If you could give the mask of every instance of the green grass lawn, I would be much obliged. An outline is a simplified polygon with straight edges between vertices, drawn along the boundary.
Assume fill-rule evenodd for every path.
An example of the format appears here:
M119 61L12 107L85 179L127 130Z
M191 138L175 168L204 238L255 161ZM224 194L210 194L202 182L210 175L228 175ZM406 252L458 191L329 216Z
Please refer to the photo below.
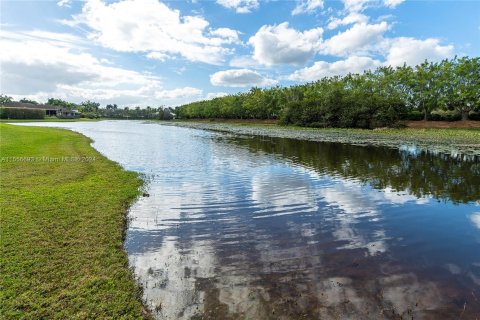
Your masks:
M87 318L94 319L143 318L142 313L141 293L128 266L127 256L123 249L123 234L127 207L138 195L142 182L136 174L122 170L120 166L102 156L89 145L89 139L77 133L59 129L28 127L0 124L0 154L2 161L0 165L0 228L0 319L58 319ZM76 161L70 158L68 162L49 162L44 159L27 162L19 161L8 157L89 157L87 161Z

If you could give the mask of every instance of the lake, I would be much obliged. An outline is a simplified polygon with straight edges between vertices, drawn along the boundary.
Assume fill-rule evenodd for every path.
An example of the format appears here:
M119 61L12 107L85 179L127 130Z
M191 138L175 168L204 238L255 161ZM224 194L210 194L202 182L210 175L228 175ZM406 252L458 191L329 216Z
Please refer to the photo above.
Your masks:
M301 141L275 138L239 136L137 121L104 121L94 122L33 123L28 125L70 128L92 138L96 149L125 168L143 174L149 196L140 198L131 208L125 248L136 276L144 288L144 297L157 319L471 319L480 318L480 159L420 151L410 144L399 149Z

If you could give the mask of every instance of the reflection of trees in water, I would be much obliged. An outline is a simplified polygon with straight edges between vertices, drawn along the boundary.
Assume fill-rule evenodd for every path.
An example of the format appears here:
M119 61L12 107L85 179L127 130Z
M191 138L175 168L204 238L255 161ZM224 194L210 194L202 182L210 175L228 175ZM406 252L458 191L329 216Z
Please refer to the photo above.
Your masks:
M397 149L371 146L367 147L338 143L326 143L277 138L262 138L231 139L235 143L247 147L252 151L261 151L278 154L295 163L312 168L321 173L332 175L340 175L345 178L354 178L380 189L390 187L398 191L404 191L419 197L430 195L439 200L449 200L455 203L464 203L480 200L480 160L477 156L463 159L445 154L407 150L400 151Z
M154 206L161 213L154 225L145 225L146 231L153 238L144 240L150 245L139 255L139 266L144 266L143 278L152 280L146 288L147 297L156 298L152 304L161 303L160 315L169 318L255 319L307 319L318 318L333 319L347 317L370 319L395 319L412 315L418 318L453 318L463 306L451 305L452 300L458 301L471 292L454 283L448 288L439 272L426 275L396 259L388 252L371 256L363 244L375 243L374 231L381 231L381 222L369 222L368 227L357 223L355 216L365 211L365 207L356 203L349 207L334 206L324 207L317 201L326 195L318 191L329 190L335 194L353 192L349 183L349 189L313 188L317 192L310 192L306 178L291 171L270 171L264 174L249 169L269 163L270 157L254 157L251 152L275 153L292 162L325 174L353 180L353 185L360 185L359 180L379 188L391 187L419 196L433 194L436 198L461 202L473 200L478 192L478 161L463 162L444 156L386 149L275 139L263 140L256 138L233 140L242 147L234 148L229 144L218 144L212 152L220 163L215 171L206 173L202 167L198 175L179 183L180 176L169 182L159 178L152 194L163 195ZM338 249L349 240L335 236L343 224L355 230L354 234L366 238L358 248ZM268 217L268 215L285 209L296 211L298 202L305 206L293 215ZM253 162L251 167L245 166L246 161L234 163L243 157ZM465 311L464 318L478 311L479 307ZM456 298L443 300L443 292L448 292ZM354 219L341 224L341 216ZM147 229L162 226L153 233ZM453 183L445 187L445 179ZM152 203L154 196L144 199ZM354 206L362 207L357 213Z

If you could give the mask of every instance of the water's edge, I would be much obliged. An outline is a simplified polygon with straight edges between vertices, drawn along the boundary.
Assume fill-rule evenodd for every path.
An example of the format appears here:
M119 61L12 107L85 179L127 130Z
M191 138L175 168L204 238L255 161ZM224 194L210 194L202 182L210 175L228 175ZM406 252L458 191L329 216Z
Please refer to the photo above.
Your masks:
M465 155L480 156L480 144L456 144L446 140L442 140L436 141L426 138L413 137L405 136L401 138L384 136L379 134L364 134L351 132L329 131L318 129L304 130L285 127L265 127L250 125L241 125L222 123L184 122L174 122L160 121L159 124L168 126L172 126L219 132L223 132L232 133L237 135L258 136L263 136L275 138L284 138L320 142L336 142L362 146L378 146L398 149L407 146L414 146L420 151L424 151L447 154L454 156Z
M372 141L354 140L355 133L347 138L338 132L214 124L138 121L125 125L111 120L102 125L78 123L65 125L47 125L67 128L90 137L93 141L92 147L127 170L137 172L144 182L144 193L128 209L127 237L123 244L138 287L143 289L143 305L151 309L143 316L161 319L195 319L205 317L224 319L259 318L274 319L280 310L288 318L333 318L355 314L360 318L384 319L409 314L427 319L475 314L479 309L475 285L479 283L480 262L477 258L480 226L478 156L455 153L447 154L437 151L421 152L417 145L405 143L385 146Z
M87 139L89 146L101 155L118 166L121 171L134 173L142 182L138 189L137 196L122 205L123 216L122 231L121 229L122 237L122 252L129 260L129 255L125 245L130 224L131 217L130 216L132 207L142 198L142 194L146 193L148 189L148 182L144 174L141 174L135 171L127 169L121 163L110 158L99 148L95 147L95 140L91 137L73 128L58 126L45 126L57 130L65 130L73 132ZM153 319L153 312L145 299L143 294L144 288L142 284L136 276L134 268L129 265L125 267L129 272L132 281L136 287L137 299L141 304L143 308L141 316L145 319ZM14 123L6 123L12 125L19 125L23 126L26 124L13 122Z

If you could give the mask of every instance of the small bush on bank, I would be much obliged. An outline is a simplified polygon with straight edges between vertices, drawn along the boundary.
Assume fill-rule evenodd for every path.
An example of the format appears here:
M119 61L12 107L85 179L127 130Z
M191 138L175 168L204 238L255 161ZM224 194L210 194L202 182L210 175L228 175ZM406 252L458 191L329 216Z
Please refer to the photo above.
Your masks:
M410 120L415 121L422 120L424 119L424 115L422 112L414 110L414 111L409 112L405 114L402 118L404 120Z
M478 112L472 112L474 111L470 112L468 116L470 120L475 120L480 121L480 111Z
M461 120L461 114L455 111L433 111L430 116L430 120L435 121L456 121Z
M82 113L82 118L95 119L100 118L100 117L97 113L93 112L86 112Z

